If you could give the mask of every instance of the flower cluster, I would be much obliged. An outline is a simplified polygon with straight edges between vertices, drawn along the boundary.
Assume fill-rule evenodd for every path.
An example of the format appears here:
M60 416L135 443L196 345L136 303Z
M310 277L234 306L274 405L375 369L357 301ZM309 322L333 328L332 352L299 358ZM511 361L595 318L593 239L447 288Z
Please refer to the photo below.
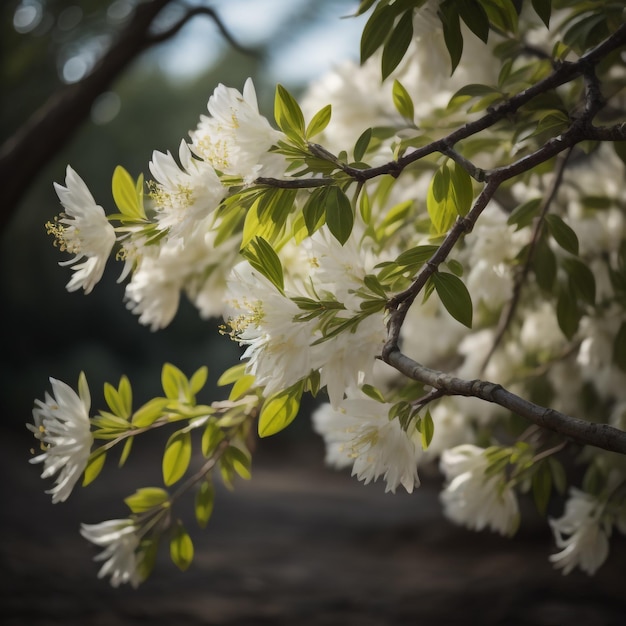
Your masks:
M188 296L203 317L223 317L221 329L242 347L242 366L223 375L233 387L223 422L210 423L215 407L199 409L191 402L177 413L198 420L177 433L185 441L193 427L206 428L203 444L209 454L224 455L227 471L246 472L247 455L224 439L220 425L241 425L259 412L259 433L280 431L295 417L303 391L324 392L329 399L312 414L314 429L325 439L328 464L350 471L366 484L383 478L386 492L419 487L419 466L436 462L446 481L440 498L447 518L458 524L511 537L520 525L519 497L532 492L540 512L565 484L558 452L565 446L545 430L521 428L516 416L496 403L426 385L382 363L389 348L402 350L403 357L469 381L484 378L524 397L539 398L558 410L623 429L626 383L624 303L626 295L626 190L622 184L625 164L608 144L552 161L543 154L551 132L564 134L585 91L553 94L559 106L546 112L516 104L515 128L497 123L498 104L536 83L553 68L522 49L514 59L501 51L521 43L517 35L505 38L506 24L499 24L486 44L477 17L457 59L440 16L455 7L431 0L382 24L414 33L403 56L390 68L394 31L360 64L344 64L310 87L299 104L280 84L276 91L275 126L260 111L251 79L239 90L219 84L208 102L208 110L175 156L155 150L148 168L153 178L146 184L119 167L113 178L113 196L119 212L106 215L75 171L68 167L64 186L54 186L65 212L48 227L61 249L73 255L68 290L93 290L113 250L123 263L126 306L154 331L170 324L182 294ZM581 450L594 490L571 488L563 517L549 520L559 550L550 560L566 574L576 567L593 574L606 558L612 527L625 531L624 469L612 454ZM59 473L52 501L65 500L87 465L91 447L88 387L81 377L78 393L52 379L54 396L36 404L32 429L45 451L31 461L44 463L44 478ZM83 526L82 535L103 549L100 576L110 575L112 584L141 582L144 531L135 517ZM541 20L523 15L518 24L539 57L571 53L558 48ZM481 204L486 174L507 170L512 180ZM175 377L170 399L191 394L192 384ZM178 544L179 563L187 563L186 536ZM206 486L199 520L211 505ZM451 127L463 127L463 140L448 134ZM467 121L484 121L471 135ZM399 11L403 3L391 3L384 11Z

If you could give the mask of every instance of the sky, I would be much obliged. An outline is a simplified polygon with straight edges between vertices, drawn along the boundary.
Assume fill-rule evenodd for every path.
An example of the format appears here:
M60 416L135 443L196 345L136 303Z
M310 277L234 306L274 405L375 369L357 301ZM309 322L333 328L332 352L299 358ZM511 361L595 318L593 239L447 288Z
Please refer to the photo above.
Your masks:
M308 29L302 29L300 36L290 41L277 41L276 53L271 56L269 65L270 79L276 82L295 83L307 82L329 71L338 61L349 58L358 59L360 36L366 16L342 18L355 12L359 1L332 2L324 0L315 0L319 8L315 20ZM236 40L243 45L252 46L273 36L281 25L289 24L310 0L231 0L227 1L206 3L216 9L223 22ZM217 59L226 42L210 19L196 18L187 25L170 45L164 46L159 63L167 73L181 79L191 78L201 73ZM192 4L203 4L202 0L197 0Z

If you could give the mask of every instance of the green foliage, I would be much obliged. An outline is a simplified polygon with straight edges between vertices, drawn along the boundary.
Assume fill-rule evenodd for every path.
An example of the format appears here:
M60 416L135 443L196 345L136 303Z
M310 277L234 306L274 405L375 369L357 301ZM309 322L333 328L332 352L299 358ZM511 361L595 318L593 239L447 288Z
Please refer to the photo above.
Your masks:
M396 79L393 84L392 95L394 105L401 115L412 123L414 118L414 104L411 97L403 85Z
M258 271L264 276L282 293L284 292L284 281L282 265L278 256L270 244L264 239L258 236L251 240L247 247L241 251L252 267Z
M173 433L168 439L165 448L162 464L162 470L164 485L169 486L181 479L188 469L191 458L192 445L191 434L188 429L182 429Z
M473 311L472 301L469 292L464 284L458 277L453 274L445 272L435 272L430 279L442 303L451 316L470 329L472 325Z
M169 500L169 495L167 491L161 488L153 487L147 487L139 489L129 496L124 499L125 503L134 514L143 513L156 508L168 506Z
M344 192L337 185L329 188L325 198L326 202L326 223L330 231L337 240L343 245L347 241L351 234L354 222L354 215L352 206L350 201Z
M200 528L206 528L212 514L214 506L215 492L213 485L209 480L203 480L200 484L195 497L195 514L196 520Z
M123 222L134 222L146 220L146 216L143 204L143 175L140 175L136 183L127 171L121 166L117 166L114 171L112 182L112 192L115 203L120 212L120 215L111 216L119 219Z
M451 166L445 162L435 173L429 188L427 198L427 208L433 227L433 234L438 235L446 233L456 220L457 216L465 216L471 207L473 196L473 186L468 173L459 165L455 163Z
M301 398L304 390L304 382L301 381L284 390L273 395L264 402L259 416L258 427L258 432L260 437L267 437L276 434L286 428L295 418L299 410Z
M173 530L170 542L170 555L173 562L181 571L186 571L193 561L194 551L193 543L188 533L179 519Z
M93 451L90 455L85 468L82 485L83 487L87 486L97 478L104 466L106 458L106 452L104 448L100 447Z
M303 115L299 105L294 97L290 94L286 88L278 83L276 90L274 108L274 114L275 120L280 129L286 134L288 138L298 144L303 144L305 139L305 125Z

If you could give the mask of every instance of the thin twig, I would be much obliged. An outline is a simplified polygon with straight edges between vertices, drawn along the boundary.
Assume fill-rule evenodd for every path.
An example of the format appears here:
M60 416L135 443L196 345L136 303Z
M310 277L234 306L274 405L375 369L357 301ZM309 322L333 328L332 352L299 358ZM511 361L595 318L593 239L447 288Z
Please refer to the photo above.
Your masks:
M562 153L555 167L555 173L547 195L543 198L531 237L525 262L515 277L512 296L503 309L497 326L493 343L480 368L480 374L484 371L493 355L499 346L514 317L523 287L527 279L535 254L536 249L544 223L544 219L553 201L562 182L565 169L573 148L569 148L566 152Z

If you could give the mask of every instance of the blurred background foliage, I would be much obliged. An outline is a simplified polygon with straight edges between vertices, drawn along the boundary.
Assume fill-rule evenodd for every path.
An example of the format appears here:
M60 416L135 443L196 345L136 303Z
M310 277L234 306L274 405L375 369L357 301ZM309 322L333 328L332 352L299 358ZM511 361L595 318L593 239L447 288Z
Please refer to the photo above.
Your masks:
M122 266L110 261L103 280L89 296L64 290L71 272L57 264L67 257L54 248L43 224L61 211L52 181L63 183L68 162L88 184L97 202L113 212L110 181L115 165L122 164L135 178L141 171L149 178L148 163L154 150L173 151L206 111L207 99L219 82L241 89L247 76L253 76L263 113L271 116L275 83L280 82L297 95L309 81L350 53L356 59L358 52L359 20L339 19L353 12L357 3L347 0L219 0L193 3L214 8L233 38L242 46L253 49L255 54L244 54L228 44L210 17L196 16L171 39L142 53L93 105L90 118L32 181L1 234L0 287L2 302L0 386L5 414L4 426L26 433L24 423L30 420L34 398L43 399L50 375L74 386L82 369L90 382L93 408L102 408L102 384L107 381L117 384L121 375L129 375L138 403L160 393L160 373L163 362L172 362L188 374L207 364L212 375L202 400L216 399L215 380L224 367L238 361L239 347L216 332L220 320L203 320L183 296L177 317L169 327L156 333L142 326L123 304L124 286L116 283ZM0 144L5 142L56 91L88 74L130 18L135 3L125 0L3 0L0 9L0 113ZM182 7L171 1L159 15L157 26L165 28L181 16Z

